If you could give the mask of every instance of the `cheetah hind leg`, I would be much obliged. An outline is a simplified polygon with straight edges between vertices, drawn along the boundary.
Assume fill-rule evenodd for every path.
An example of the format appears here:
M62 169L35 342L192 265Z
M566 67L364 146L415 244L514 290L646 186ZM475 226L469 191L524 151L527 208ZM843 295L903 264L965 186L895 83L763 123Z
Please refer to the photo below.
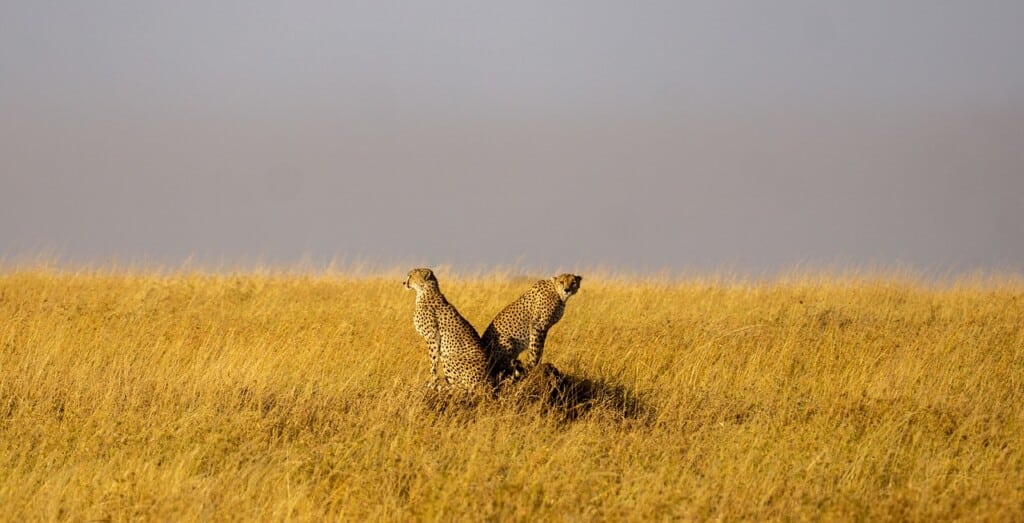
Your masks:
M498 372L496 376L496 381L499 387L502 387L516 383L526 376L526 370L521 361L517 359L512 359L505 364Z

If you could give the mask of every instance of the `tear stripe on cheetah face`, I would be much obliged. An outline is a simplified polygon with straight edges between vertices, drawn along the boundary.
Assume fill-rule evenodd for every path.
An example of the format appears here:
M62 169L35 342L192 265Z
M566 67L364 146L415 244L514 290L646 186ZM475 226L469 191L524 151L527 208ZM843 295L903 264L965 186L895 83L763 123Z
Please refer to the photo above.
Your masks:
M567 273L552 277L554 287L560 298L564 303L570 297L577 293L581 284L582 276Z
M427 268L417 268L410 270L404 283L406 289L416 290L418 297L423 291L433 290L440 293L437 280L432 270Z

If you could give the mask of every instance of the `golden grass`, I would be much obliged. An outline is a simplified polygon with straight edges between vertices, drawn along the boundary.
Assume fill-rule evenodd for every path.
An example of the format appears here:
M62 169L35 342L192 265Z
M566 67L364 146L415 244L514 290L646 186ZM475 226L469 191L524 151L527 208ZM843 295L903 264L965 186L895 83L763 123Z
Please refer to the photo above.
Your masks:
M428 374L426 350L411 325L413 293L403 290L399 273L377 276L102 272L20 268L0 274L0 511L4 519L192 519L499 520L779 519L1022 520L1024 514L1024 287L1018 280L971 280L934 288L902 278L800 277L757 283L720 280L631 279L590 274L548 339L545 359L576 379L589 379L597 397L572 418L562 407L537 401L483 400L441 408L421 391ZM442 290L479 330L531 281L487 273L458 279L439 270Z

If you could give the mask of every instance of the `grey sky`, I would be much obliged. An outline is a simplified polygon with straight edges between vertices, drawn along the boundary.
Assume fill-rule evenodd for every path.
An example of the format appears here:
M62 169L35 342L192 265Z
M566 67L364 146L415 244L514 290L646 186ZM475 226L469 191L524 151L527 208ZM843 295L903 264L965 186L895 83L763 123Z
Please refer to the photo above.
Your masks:
M553 2L281 3L263 2L6 2L0 5L0 256L11 258L54 250L70 261L145 260L174 264L192 255L201 261L292 263L306 256L319 263L335 257L379 262L565 268L776 270L798 264L909 264L923 269L1024 268L1024 35L1022 2Z

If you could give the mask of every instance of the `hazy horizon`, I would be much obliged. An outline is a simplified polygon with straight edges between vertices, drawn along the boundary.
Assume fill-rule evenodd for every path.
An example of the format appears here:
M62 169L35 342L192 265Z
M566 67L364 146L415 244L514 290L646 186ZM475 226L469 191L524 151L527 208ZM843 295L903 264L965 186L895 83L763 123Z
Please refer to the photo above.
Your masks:
M325 263L333 259L464 267L511 266L568 270L601 266L629 271L770 272L803 266L897 266L929 271L1024 270L1024 62L1023 4L986 2L939 6L926 2L790 2L765 5L753 2L622 5L603 3L484 5L456 2L401 6L372 3L184 3L137 5L102 2L64 6L12 1L0 8L0 260L55 254L71 264L144 261L172 266L190 259L201 265Z

